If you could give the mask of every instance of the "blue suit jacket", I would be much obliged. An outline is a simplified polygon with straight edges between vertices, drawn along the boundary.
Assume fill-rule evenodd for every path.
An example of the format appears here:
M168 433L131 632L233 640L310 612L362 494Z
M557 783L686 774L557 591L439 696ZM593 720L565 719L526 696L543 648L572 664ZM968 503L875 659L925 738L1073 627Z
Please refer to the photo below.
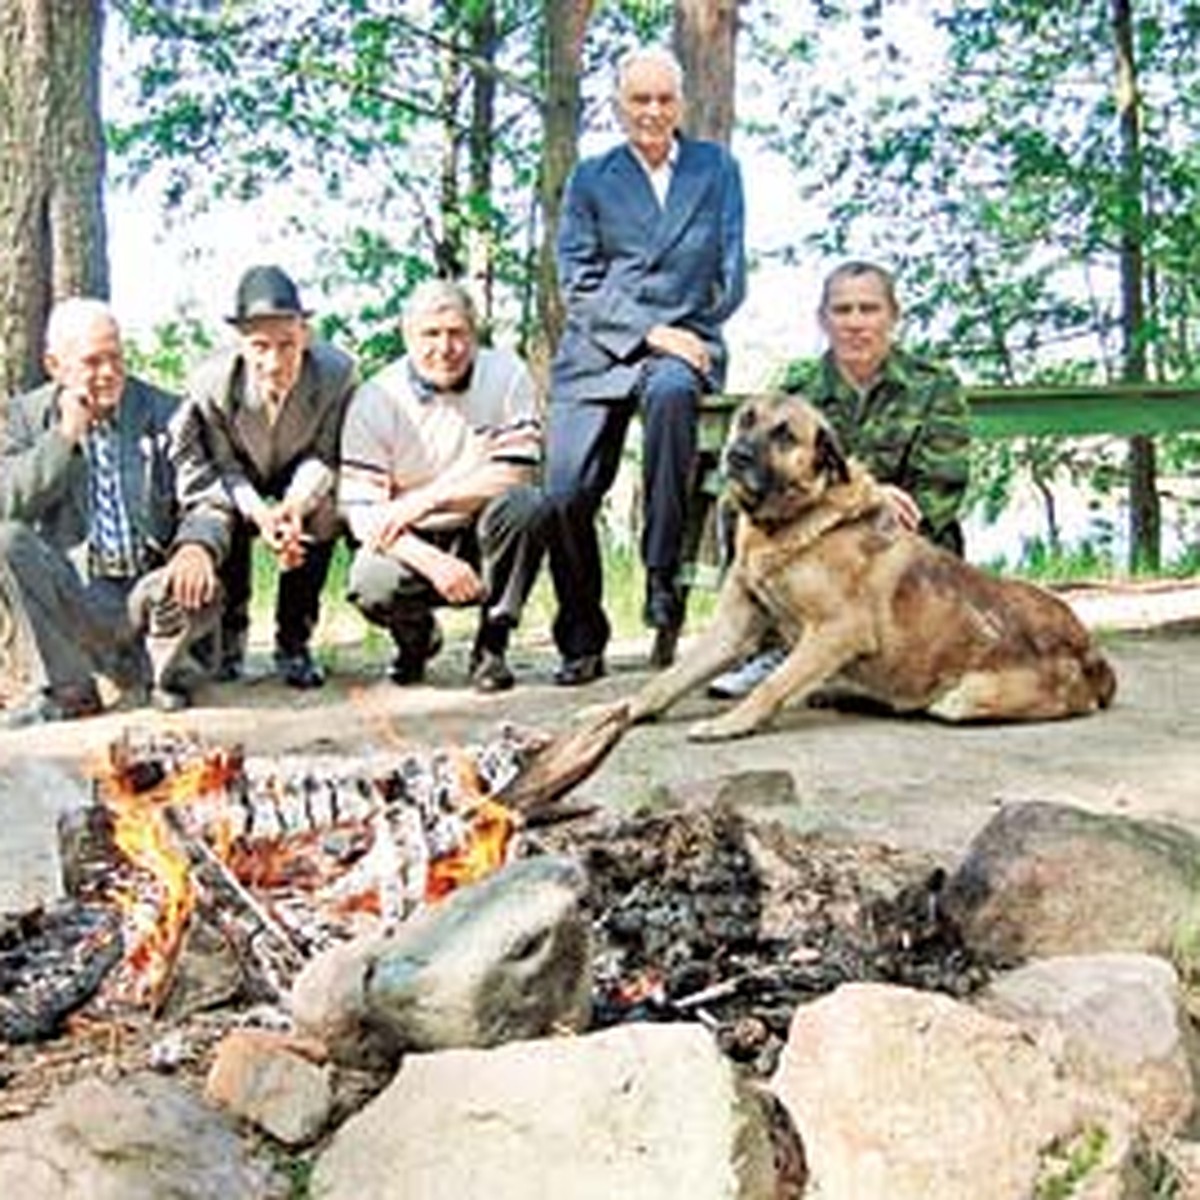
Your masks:
M724 380L726 355L720 327L744 299L746 282L743 192L738 164L721 145L681 137L665 207L660 208L646 173L627 143L579 163L568 181L557 243L558 275L566 310L565 328L551 367L554 401L620 399L632 393L647 349L644 339L651 326L665 324L688 328L706 343L714 365L706 386L718 390Z

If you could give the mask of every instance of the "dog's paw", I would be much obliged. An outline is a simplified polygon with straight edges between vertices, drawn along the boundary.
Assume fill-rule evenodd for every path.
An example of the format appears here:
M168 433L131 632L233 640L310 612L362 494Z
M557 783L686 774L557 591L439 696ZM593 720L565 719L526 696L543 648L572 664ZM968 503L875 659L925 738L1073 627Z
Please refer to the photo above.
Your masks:
M754 725L745 723L740 720L731 720L728 715L698 721L689 726L686 736L689 741L706 742L726 741L746 736L754 732Z

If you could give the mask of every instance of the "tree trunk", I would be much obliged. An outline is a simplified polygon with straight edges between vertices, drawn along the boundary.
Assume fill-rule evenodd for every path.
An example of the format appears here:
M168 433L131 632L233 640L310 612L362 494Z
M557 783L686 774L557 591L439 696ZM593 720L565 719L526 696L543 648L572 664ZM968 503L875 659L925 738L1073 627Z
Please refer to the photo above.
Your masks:
M484 326L489 327L493 318L496 230L494 220L488 215L492 199L495 128L496 82L494 71L475 68L472 73L470 131L469 138L469 195L467 245L467 272L473 286ZM494 66L498 45L498 34L495 4L491 0L481 6L470 22L469 31L472 61Z
M582 45L595 0L544 0L544 136L539 190L542 215L542 231L536 273L540 337L531 342L530 359L539 374L543 372L560 335L564 317L555 268L555 242L565 182L577 159Z
M674 47L685 71L685 128L690 135L729 145L734 122L735 58L739 0L676 0L674 23Z
M27 388L42 379L41 340L46 315L53 299L72 294L109 295L109 279L103 203L104 148L99 106L100 51L103 21L101 0L0 0L0 140L5 148L0 160L0 263L0 391L7 395Z
M1123 377L1126 382L1143 382L1147 376L1144 270L1144 196L1145 184L1140 125L1141 108L1134 48L1132 0L1113 0L1112 13L1117 72L1116 91L1121 153L1120 248L1121 325L1123 342ZM1152 438L1141 436L1130 439L1128 461L1130 513L1130 566L1156 570L1160 562L1160 505L1156 487L1155 448Z

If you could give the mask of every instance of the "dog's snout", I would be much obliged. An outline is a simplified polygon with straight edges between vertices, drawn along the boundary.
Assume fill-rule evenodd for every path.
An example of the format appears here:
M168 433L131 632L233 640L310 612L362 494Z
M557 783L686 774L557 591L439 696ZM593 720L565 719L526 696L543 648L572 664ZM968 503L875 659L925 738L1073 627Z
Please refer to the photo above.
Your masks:
M751 468L756 463L756 455L751 445L744 438L735 438L728 443L725 453L726 465L729 470L745 470Z

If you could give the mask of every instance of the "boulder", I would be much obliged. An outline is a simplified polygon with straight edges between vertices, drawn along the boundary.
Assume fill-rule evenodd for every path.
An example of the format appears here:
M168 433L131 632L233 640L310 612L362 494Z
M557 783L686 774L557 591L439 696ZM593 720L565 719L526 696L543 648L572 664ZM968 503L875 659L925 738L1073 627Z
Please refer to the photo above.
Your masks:
M1109 954L1039 960L995 978L973 1001L982 1010L1017 1022L1038 1038L1050 1037L1055 1050L1076 1077L1121 1095L1136 1113L1140 1127L1156 1142L1186 1129L1195 1109L1195 1035L1183 1003L1177 973L1168 962L1153 956Z
M590 1014L591 978L590 922L583 906L587 879L573 859L543 856L519 861L429 907L386 936L369 938L336 949L307 967L293 987L292 1010L299 1032L326 1040L336 1060L362 1065L380 1051L396 1057L405 1051L493 1045L519 1038L539 1037L561 1029L584 1029Z
M220 1042L206 1081L205 1096L212 1103L249 1122L287 1146L302 1146L314 1140L324 1129L333 1108L332 1069L323 1061L325 1048L279 1032L250 1029L233 1030Z
M959 925L968 944L977 951L1014 964L1033 958L1102 953L1112 951L1145 953L1191 960L1200 950L1200 840L1185 830L1165 824L1098 814L1059 804L1031 802L1005 805L978 834L947 885L944 897L946 912Z
M772 1086L791 1115L803 1144L815 1194L823 1200L860 1200L877 1197L899 1200L1000 1200L1046 1195L1118 1199L1133 1177L1133 1116L1117 1097L1065 1078L1056 1059L1017 1026L942 995L877 984L849 984L797 1010ZM1067 1178L1076 1181L1074 1192L1050 1190Z
M407 1056L387 1090L339 1129L315 1166L311 1194L317 1200L564 1200L633 1200L775 1200L798 1192L777 1191L767 1108L757 1094L741 1083L706 1031L695 1025L630 1024L587 1036L518 1042L487 1051L463 1050Z
M163 1196L187 1200L259 1200L274 1193L270 1170L251 1156L224 1118L170 1080L145 1073L111 1084L92 1077L72 1086L52 1106L26 1118L0 1123L0 1195L25 1200L162 1200Z

